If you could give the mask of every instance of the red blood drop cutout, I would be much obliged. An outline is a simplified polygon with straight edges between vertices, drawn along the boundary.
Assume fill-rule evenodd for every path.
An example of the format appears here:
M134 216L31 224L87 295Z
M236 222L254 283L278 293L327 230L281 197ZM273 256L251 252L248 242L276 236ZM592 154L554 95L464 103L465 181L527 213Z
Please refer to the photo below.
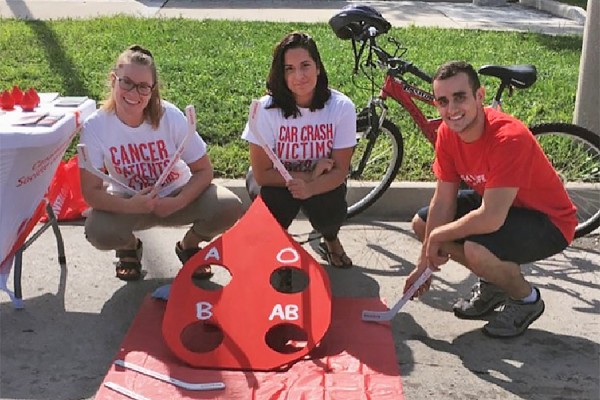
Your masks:
M188 260L173 281L163 321L162 330L166 344L176 356L191 366L209 368L261 370L275 370L305 356L321 341L331 323L331 292L327 273L315 259L280 226L259 196L253 203L247 212L235 225ZM192 282L192 274L201 266L222 266L230 272L231 279L228 285L218 290L203 290ZM292 269L309 279L303 291L289 293L274 288L271 278L281 268Z

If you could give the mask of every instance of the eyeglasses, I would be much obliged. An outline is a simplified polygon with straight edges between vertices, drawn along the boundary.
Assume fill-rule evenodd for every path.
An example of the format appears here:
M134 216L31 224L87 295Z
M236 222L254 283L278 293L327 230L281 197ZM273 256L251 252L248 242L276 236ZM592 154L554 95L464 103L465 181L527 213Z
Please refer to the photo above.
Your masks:
M149 85L143 82L136 84L130 79L126 77L122 77L116 76L116 78L119 83L120 88L126 91L130 91L135 88L140 95L145 96L149 95L152 91L155 85Z

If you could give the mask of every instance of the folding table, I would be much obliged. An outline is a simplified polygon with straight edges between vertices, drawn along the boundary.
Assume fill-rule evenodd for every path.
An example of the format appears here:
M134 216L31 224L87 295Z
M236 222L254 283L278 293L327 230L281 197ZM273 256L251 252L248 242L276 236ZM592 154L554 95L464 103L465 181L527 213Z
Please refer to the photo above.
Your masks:
M28 114L17 107L14 111L0 111L0 261L0 289L8 293L16 309L23 307L20 279L22 252L44 231L51 225L56 236L60 264L65 262L64 247L58 226L52 208L46 198L46 193L57 168L67 148L79 130L84 119L96 110L95 100L87 99L77 106L69 107L57 106L60 97L46 103L42 102L38 108ZM47 126L38 123L24 123L26 118L34 116L36 113L60 117L56 122ZM48 214L48 221L28 241L27 238L43 215L45 210ZM14 263L15 269L14 284L15 294L7 288L7 281Z

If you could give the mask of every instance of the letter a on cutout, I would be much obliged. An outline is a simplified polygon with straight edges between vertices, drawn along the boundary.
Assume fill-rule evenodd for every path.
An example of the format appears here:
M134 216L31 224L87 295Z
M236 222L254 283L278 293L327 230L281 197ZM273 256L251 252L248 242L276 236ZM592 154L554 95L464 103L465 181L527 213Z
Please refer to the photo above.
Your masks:
M204 260L207 260L211 258L217 261L219 261L221 260L219 252L217 248L211 246L208 251L205 257L204 256Z

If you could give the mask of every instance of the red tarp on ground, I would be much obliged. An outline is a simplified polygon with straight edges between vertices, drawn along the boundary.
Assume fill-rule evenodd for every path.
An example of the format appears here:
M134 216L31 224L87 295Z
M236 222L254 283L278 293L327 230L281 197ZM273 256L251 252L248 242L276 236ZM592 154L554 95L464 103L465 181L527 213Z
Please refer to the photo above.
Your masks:
M361 314L364 309L382 311L388 308L377 298L333 298L331 325L321 344L308 357L293 364L286 372L261 372L197 369L188 367L173 355L164 343L161 332L165 303L148 297L142 305L128 332L116 357L162 374L188 382L199 383L220 381L225 383L226 390L205 392L185 390L133 371L112 365L103 382L112 382L152 400L207 399L248 400L252 399L269 400L339 400L403 400L401 381L390 324L362 322ZM96 400L121 399L129 398L106 387L102 384L96 396Z

